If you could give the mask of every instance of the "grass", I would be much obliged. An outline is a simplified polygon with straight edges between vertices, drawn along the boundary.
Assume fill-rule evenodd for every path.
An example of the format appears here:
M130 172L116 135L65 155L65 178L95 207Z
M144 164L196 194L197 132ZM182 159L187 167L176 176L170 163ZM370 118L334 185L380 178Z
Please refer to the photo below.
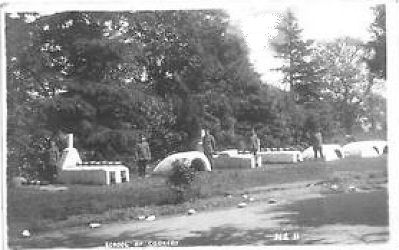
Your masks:
M218 170L211 172L202 172L197 176L197 180L194 184L197 200L180 204L175 204L175 197L173 192L169 189L165 179L161 177L154 177L143 179L131 178L131 182L112 186L69 185L69 190L61 192L40 191L36 186L28 186L16 188L8 187L8 216L9 234L11 239L17 237L22 229L26 228L36 232L62 226L72 226L95 221L102 222L120 220L127 220L135 218L139 215L148 214L165 215L185 212L195 204L199 209L227 205L221 198L226 193L244 192L247 188L277 184L326 179L336 176L348 176L349 172L358 179L364 176L386 174L386 157L381 157L374 159L348 159L332 162L308 162L296 164L278 165L263 168L253 169Z

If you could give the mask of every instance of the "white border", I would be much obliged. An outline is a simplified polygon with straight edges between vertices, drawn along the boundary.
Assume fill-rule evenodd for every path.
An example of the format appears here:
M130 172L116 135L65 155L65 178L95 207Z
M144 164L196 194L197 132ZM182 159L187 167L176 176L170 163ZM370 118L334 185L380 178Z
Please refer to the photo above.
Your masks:
M398 96L399 92L399 70L396 70L399 66L399 1L395 0L387 4L387 91L388 105L387 109L388 131L388 141L390 149L390 152L388 156L388 175L389 183L388 187L389 201L390 242L389 243L397 248L399 247L399 238L397 235L399 232L399 199L398 195L399 191L399 172L397 166L396 166L399 161L399 131L396 129L399 128Z
M0 239L4 250L9 246L7 244L7 219L6 212L7 204L6 175L6 157L7 153L6 146L6 127L7 119L6 96L6 58L5 53L6 49L5 42L5 16L0 3L0 95L1 107L0 111L1 119L0 123L1 133L0 158L1 162L0 169L1 178L2 178L0 190L1 190L0 196L1 198L0 223Z
M6 160L6 125L7 121L6 104L6 84L5 33L4 12L29 11L54 12L70 10L114 11L123 10L156 10L179 9L196 9L223 8L227 6L238 8L243 7L262 5L271 7L283 4L306 4L319 3L329 4L331 0L270 0L266 1L256 0L193 0L189 1L179 0L132 0L128 1L118 0L80 0L52 0L30 0L15 0L13 1L5 1L5 6L0 7L0 60L1 122L1 163L0 172L2 176L1 191L2 196L0 226L3 249L7 249L6 212L6 176L5 172ZM331 248L358 249L359 246L363 249L394 249L399 247L399 239L396 235L399 231L398 225L399 219L398 215L399 207L398 197L399 187L399 172L396 165L399 161L398 147L399 143L399 118L397 106L399 91L399 41L399 0L387 0L383 1L371 0L332 0L335 2L360 4L364 3L371 4L385 3L387 8L387 60L388 74L387 78L388 100L388 134L390 149L388 159L389 175L389 212L390 222L389 227L390 239L388 243L384 244L361 245L341 245L326 246L322 245L308 246L294 246L298 248L309 248L326 249ZM269 246L275 249L289 249L293 246ZM260 249L257 247L245 247L245 249ZM232 249L237 249L242 247L222 247ZM219 247L200 247L210 249Z

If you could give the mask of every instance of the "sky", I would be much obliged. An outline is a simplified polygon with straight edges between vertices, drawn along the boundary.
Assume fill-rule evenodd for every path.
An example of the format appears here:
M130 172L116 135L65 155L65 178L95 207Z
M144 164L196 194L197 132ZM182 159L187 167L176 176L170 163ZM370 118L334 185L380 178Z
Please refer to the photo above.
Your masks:
M298 20L299 25L303 30L303 39L313 39L316 41L326 41L333 40L340 37L348 36L366 41L371 37L368 28L374 17L371 9L372 3L368 4L333 2L329 4L317 4L313 3L311 6L303 4L295 6L291 5L289 6ZM270 83L278 82L281 78L281 73L269 70L279 66L279 62L273 56L273 51L268 44L269 40L277 35L276 25L278 24L279 14L283 12L288 6L281 5L271 6L260 6L259 5L246 8L238 8L226 9L230 16L233 24L239 27L242 31L246 39L247 44L250 50L250 58L256 71L261 74L263 81Z

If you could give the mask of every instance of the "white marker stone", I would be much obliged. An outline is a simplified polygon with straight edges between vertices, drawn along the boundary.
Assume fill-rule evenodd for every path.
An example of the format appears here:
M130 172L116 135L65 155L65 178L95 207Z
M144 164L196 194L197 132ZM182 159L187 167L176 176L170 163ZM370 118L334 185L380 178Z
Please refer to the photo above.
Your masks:
M31 235L30 231L26 229L24 230L23 230L21 234L22 234L23 237L30 237Z
M90 229L91 227L92 229L101 227L101 224L99 223L90 223L89 225Z
M239 209L240 208L243 208L247 206L248 205L244 202L242 202L238 204Z
M151 216L147 216L146 221L154 221L156 219L155 215L149 215Z

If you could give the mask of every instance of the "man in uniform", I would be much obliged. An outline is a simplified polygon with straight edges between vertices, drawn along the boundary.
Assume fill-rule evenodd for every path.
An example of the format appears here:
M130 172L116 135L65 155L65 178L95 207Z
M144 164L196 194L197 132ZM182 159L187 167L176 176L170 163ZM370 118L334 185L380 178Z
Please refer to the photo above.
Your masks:
M57 146L54 140L50 142L50 147L48 150L48 162L46 172L45 174L48 181L52 182L56 179L57 173L57 166L60 156L59 148Z
M205 129L205 134L202 142L204 153L208 159L212 169L213 167L213 158L212 156L215 150L215 141L214 137L210 134L209 129Z
M141 135L140 137L140 141L137 145L136 150L136 159L138 162L138 173L140 177L145 177L146 172L146 168L148 163L151 159L151 153L149 145L144 135Z
M313 147L314 154L314 158L317 159L318 157L318 151L320 154L320 158L322 159L324 158L322 150L322 146L323 142L322 135L320 129L316 129L312 134L311 142Z
M253 129L252 132L252 134L250 138L250 148L251 152L254 156L255 162L256 167L260 167L258 165L258 153L260 150L260 141L255 131L255 129Z

